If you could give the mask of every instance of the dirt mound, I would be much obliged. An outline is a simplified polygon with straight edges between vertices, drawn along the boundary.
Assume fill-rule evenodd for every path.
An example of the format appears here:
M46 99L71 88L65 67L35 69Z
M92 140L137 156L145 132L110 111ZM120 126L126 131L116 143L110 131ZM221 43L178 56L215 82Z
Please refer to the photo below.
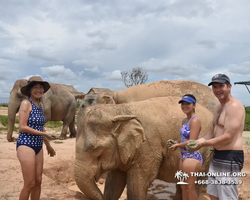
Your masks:
M55 162L52 164L47 165L47 167L43 169L43 174L55 181L56 183L61 184L66 184L74 182L74 160L67 159L69 160L59 160Z

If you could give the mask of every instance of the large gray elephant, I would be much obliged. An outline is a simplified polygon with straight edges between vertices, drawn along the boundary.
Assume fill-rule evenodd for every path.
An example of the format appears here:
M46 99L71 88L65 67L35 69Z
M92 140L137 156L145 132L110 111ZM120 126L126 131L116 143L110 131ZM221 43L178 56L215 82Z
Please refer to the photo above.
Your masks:
M81 119L78 119L78 134L76 138L75 180L80 190L92 200L118 200L126 184L127 186L127 200L145 200L149 186L156 179L176 183L177 181L174 176L178 169L180 154L180 150L172 151L165 146L168 139L172 139L176 140L180 139L179 130L181 126L183 118L185 117L178 103L179 97L159 97L137 102L121 104L96 105L90 106L86 109ZM196 109L196 113L200 118L202 126L201 136L207 131L212 120L212 114L208 109L197 103ZM99 190L95 182L99 179L100 175L108 170L109 172L106 181L104 194ZM209 166L210 156L209 148L203 148L201 152L204 161L202 171L207 171ZM180 193L177 192L175 199L181 199Z
M60 139L66 139L68 127L70 132L70 137L75 137L76 135L75 123L76 103L75 96L68 91L63 85L63 87L58 84L50 83L51 87L44 95L41 101L43 105L44 113L47 121L63 121L63 127L61 132ZM10 93L10 96L8 106L8 125L7 140L10 142L16 139L12 137L15 120L16 114L19 110L20 105L22 100L28 98L22 94L20 90L23 86L27 85L27 79L18 79L14 84L13 88Z

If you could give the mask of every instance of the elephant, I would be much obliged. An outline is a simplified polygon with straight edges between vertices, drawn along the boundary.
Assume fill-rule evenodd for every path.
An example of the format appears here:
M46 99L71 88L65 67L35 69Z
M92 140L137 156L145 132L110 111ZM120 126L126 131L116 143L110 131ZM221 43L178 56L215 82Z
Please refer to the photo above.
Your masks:
M76 103L75 96L59 84L49 83L51 87L43 96L41 100L46 120L47 121L63 121L63 127L61 132L60 139L66 139L68 127L70 131L70 137L75 137L77 133L75 127L75 123ZM20 105L22 100L28 97L22 94L20 90L23 86L27 85L27 79L19 79L15 82L11 91L8 106L8 125L7 140L10 142L17 140L13 137L12 137L15 120L16 114L19 110Z
M78 111L80 117L87 107L91 105L100 104L106 104L115 103L117 104L126 103L144 100L151 98L158 97L172 96L176 96L180 97L188 93L192 94L197 98L197 102L208 108L212 113L214 108L219 102L213 93L211 89L207 86L197 82L187 81L170 80L168 81L157 81L135 86L130 87L123 90L117 91L109 91L107 90L103 92L97 93L93 93L91 92L85 95Z
M92 200L118 200L127 184L127 200L145 200L149 186L155 179L159 179L168 182L176 183L177 181L174 176L178 169L180 156L180 150L172 151L167 146L167 139L180 140L179 130L185 115L182 111L178 102L180 98L173 96L152 98L142 101L119 104L97 104L88 107L78 121L78 133L76 137L76 141L74 174L76 183L81 191ZM212 118L212 112L197 102L196 109L196 113L200 118L202 126L201 137L209 129ZM201 152L203 159L202 172L208 171L210 159L211 159L210 148L201 148ZM108 171L105 186L103 195L95 183L101 175ZM180 193L176 192L175 200L181 199ZM197 186L198 194L201 188Z

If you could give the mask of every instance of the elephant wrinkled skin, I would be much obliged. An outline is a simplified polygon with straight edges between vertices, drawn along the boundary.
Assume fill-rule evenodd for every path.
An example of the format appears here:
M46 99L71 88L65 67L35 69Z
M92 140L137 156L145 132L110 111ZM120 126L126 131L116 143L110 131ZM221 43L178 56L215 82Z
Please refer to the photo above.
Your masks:
M70 137L75 137L76 135L75 123L76 101L74 95L72 94L63 87L58 84L50 83L51 87L43 96L41 101L46 119L46 121L63 121L63 127L61 132L60 139L66 139L67 131L69 127L70 133ZM20 79L15 82L12 91L11 89L8 107L8 125L7 140L10 142L16 139L12 137L15 120L16 114L19 110L20 105L22 100L28 98L22 94L20 90L23 86L27 85L27 79Z
M179 97L164 97L154 98L143 101L121 104L113 104L89 106L81 117L78 122L78 134L76 138L75 180L81 191L90 198L94 200L118 200L126 184L127 186L127 200L145 200L149 186L156 179L162 180L175 183L178 181L174 176L178 169L180 154L180 150L172 151L167 148L167 139L172 139L176 140L180 139L179 131L182 121L185 116L178 105ZM208 130L209 124L212 120L212 114L208 109L197 103L196 112L200 119L202 124L202 129L201 136ZM106 180L104 193L103 195L94 182L99 179L100 175L108 170L109 172ZM210 156L209 148L203 148L201 152L204 161L202 171L207 171L209 166ZM181 199L180 195L176 194L175 199Z
M158 81L152 82L145 84L133 86L120 91L110 91L106 90L105 92L101 92L96 94L90 93L86 94L81 105L79 109L79 116L81 116L84 111L88 106L98 104L117 104L126 103L145 100L150 98L170 96L176 96L181 97L185 94L190 93L188 94L192 94L197 98L197 102L201 104L211 111L213 111L214 107L219 103L217 99L214 95L212 91L208 86L198 83L199 82L185 81L170 80L168 81Z

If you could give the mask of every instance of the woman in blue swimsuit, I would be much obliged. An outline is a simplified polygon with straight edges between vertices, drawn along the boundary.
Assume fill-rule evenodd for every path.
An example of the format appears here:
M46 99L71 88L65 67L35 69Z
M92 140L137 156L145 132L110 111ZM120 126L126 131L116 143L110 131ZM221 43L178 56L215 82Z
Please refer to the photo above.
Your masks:
M56 155L53 149L49 144L49 137L45 131L44 126L46 120L43 111L42 104L39 102L43 95L50 87L49 83L42 80L41 77L35 76L29 79L27 85L21 88L22 95L28 96L28 99L22 100L19 111L19 136L17 140L17 156L20 162L24 181L24 185L20 194L19 199L22 200L28 200L31 195L31 200L40 199L43 164L44 160L43 157L43 141L45 142L48 152L52 156Z
M183 121L182 126L180 130L180 134L181 138L180 143L173 144L170 148L174 151L177 147L181 149L181 159L179 165L179 169L188 174L189 176L188 180L186 182L190 183L187 185L181 185L182 191L182 199L185 200L198 200L198 197L195 188L195 183L196 177L192 177L189 172L199 172L201 169L203 160L201 155L199 151L193 152L188 152L188 151L185 147L189 139L194 139L194 140L198 139L201 128L201 123L198 117L195 115L196 99L193 95L189 94L187 94L182 97L182 99L177 103L181 104L181 108L184 113L186 114L186 118Z

